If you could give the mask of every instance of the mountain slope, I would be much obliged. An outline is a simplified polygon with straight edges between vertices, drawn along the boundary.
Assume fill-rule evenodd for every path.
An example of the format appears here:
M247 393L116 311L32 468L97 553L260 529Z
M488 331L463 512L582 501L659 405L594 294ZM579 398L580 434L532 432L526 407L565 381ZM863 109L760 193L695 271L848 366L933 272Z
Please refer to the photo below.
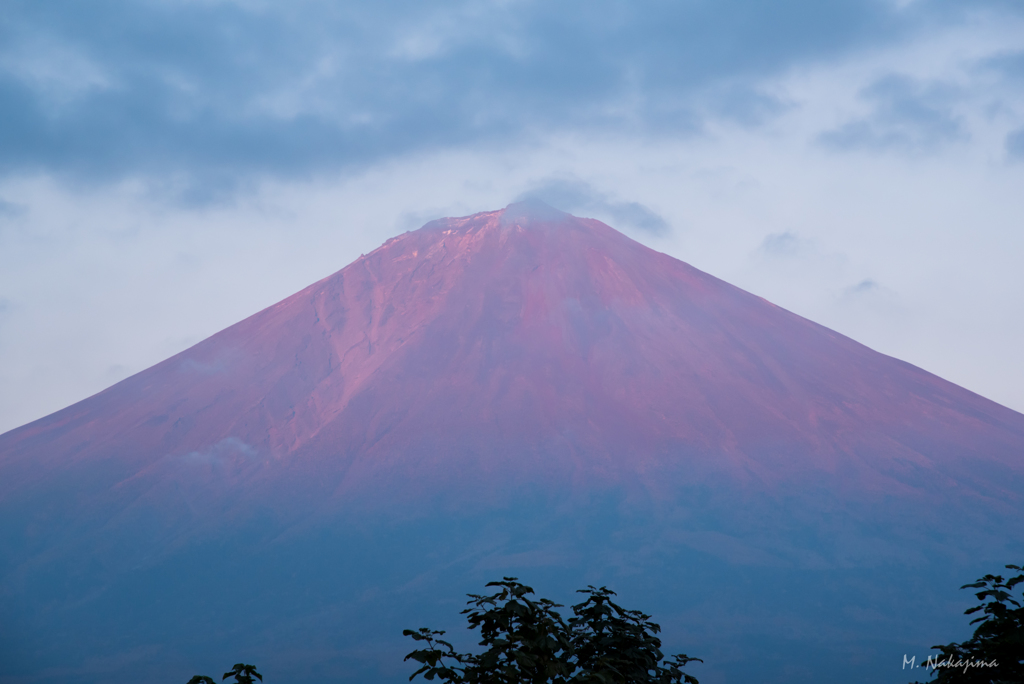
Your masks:
M908 364L883 355L633 241L603 224L528 203L503 210L437 221L392 240L337 273L102 393L0 437L0 511L3 515L5 610L31 647L9 674L49 681L37 662L56 656L44 643L99 612L109 617L109 634L122 633L134 618L128 599L179 601L189 592L170 588L212 543L247 567L258 558L284 575L252 573L250 592L294 595L295 559L301 557L323 602L286 601L256 621L271 642L338 623L322 610L354 599L333 594L317 556L326 544L346 554L351 584L387 594L404 585L511 572L519 564L563 577L629 578L643 572L654 586L697 558L713 577L774 567L776 587L826 591L828 573L893 571L892 582L910 565L924 578L1022 547L1024 511L1024 417ZM170 618L137 648L161 644L157 663L188 657L199 645L166 654L180 623ZM224 586L240 566L213 561L197 596ZM187 601L193 619L213 630L217 611ZM399 609L394 597L376 605L380 615ZM408 577L394 567L386 558L411 564ZM894 609L875 608L891 628ZM428 559L440 543L452 557ZM295 624L274 626L290 610ZM788 648L809 648L797 637Z

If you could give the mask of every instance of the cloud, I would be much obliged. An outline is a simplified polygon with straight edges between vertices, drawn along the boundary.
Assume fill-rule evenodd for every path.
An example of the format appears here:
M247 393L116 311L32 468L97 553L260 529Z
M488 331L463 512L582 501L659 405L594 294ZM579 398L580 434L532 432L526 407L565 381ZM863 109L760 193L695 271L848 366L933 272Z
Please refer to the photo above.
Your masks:
M979 66L982 71L994 73L1006 82L1024 83L1024 51L1009 51L1000 53L983 60Z
M358 169L401 154L444 147L529 139L539 132L616 130L645 134L692 134L700 129L700 111L753 125L770 117L785 104L757 88L759 80L913 34L929 22L956 22L963 12L947 4L920 3L907 7L857 0L822 3L809 0L633 3L621 1L546 3L533 0L488 4L456 0L436 3L395 0L369 5L308 0L291 3L167 2L6 2L0 39L0 174L44 171L90 181L138 176L180 176L199 189L182 192L185 201L205 202L231 192L238 177L301 177L327 170Z
M1024 160L1024 126L1008 134L1005 145L1008 155L1012 158L1019 160Z
M20 204L10 202L0 198L0 218L14 218L24 215L27 211L26 207Z
M519 196L516 201L536 199L569 213L589 215L594 214L608 218L617 227L633 228L656 235L665 235L669 230L669 226L664 218L643 204L632 201L618 201L609 194L598 190L588 183L577 179L548 179L537 184L530 190Z
M252 446L237 437L227 437L203 450L189 452L182 457L189 462L219 465L227 461L240 457L250 459L258 456L258 451Z
M868 294L880 292L882 288L877 282L871 279L865 279L845 289L843 295L845 297L855 297Z
M200 361L190 358L186 358L180 363L178 368L180 372L202 375L213 375L222 374L227 371L227 362L223 359L219 359L209 363Z
M779 233L775 233L767 235L757 250L764 254L772 256L783 256L785 257L794 256L801 252L805 251L808 245L808 241L789 231Z
M712 96L710 110L717 116L747 126L759 126L793 108L795 104L775 95L768 93L748 84L726 86Z
M845 307L860 308L878 315L883 314L894 315L905 311L897 292L872 278L865 278L854 284L846 287L839 293L837 303Z
M917 151L931 151L942 144L967 138L967 132L960 118L954 113L952 105L955 100L955 90L950 86L939 82L925 83L897 74L891 74L876 81L862 91L861 98L868 103L872 111L868 116L854 120L821 135L819 140L827 146L839 149L899 149Z
M132 374L132 369L122 364L114 364L109 366L105 372L105 377L112 382L116 382L129 376Z

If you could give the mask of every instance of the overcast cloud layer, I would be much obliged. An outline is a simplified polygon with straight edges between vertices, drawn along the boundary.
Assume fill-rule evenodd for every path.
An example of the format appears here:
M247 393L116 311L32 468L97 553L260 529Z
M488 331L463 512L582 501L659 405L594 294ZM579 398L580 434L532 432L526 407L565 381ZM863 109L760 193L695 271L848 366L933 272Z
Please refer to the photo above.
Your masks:
M8 429L85 397L339 268L388 237L439 216L497 208L519 197L536 196L571 212L603 219L638 239L888 353L901 357L1019 410L1024 409L1020 353L1024 284L1017 261L1024 247L1024 5L1017 2L854 1L462 2L191 2L4 2L0 33L0 430Z

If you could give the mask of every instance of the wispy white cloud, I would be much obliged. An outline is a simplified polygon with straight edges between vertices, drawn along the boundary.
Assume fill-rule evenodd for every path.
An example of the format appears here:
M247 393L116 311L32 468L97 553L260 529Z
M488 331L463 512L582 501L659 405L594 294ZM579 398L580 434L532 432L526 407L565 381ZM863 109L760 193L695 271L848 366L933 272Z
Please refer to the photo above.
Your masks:
M782 257L792 257L806 251L809 247L809 242L805 239L794 233L789 231L778 233L773 233L766 236L759 248L760 252L771 256Z
M516 200L535 198L564 211L578 215L601 218L623 229L633 229L658 235L666 233L669 229L669 225L664 218L642 203L617 199L612 192L599 190L589 183L576 178L548 178L536 183L526 192L519 195Z
M221 465L228 461L238 458L252 459L258 456L258 450L237 437L227 437L204 449L186 453L181 459L186 462L210 465Z

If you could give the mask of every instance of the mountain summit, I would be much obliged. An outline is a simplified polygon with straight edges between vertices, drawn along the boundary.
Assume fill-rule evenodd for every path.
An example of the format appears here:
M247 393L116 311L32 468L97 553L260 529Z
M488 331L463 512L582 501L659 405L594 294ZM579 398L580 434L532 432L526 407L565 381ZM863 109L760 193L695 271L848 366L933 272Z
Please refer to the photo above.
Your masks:
M930 592L959 587L948 570L1021 548L1024 513L1024 416L827 329L638 243L596 220L577 218L534 201L497 211L435 221L390 241L336 273L149 369L62 411L0 436L0 515L4 521L3 624L16 626L0 674L36 681L71 681L66 673L98 657L103 675L197 661L197 654L261 639L301 681L329 671L396 682L407 673L389 660L400 648L402 606L418 611L410 587L480 589L469 581L532 570L571 585L624 582L640 596L688 576L702 588L681 588L666 601L675 623L698 614L705 592L724 591L768 620L776 609L790 629L782 644L772 624L761 625L771 647L728 662L719 682L757 672L757 653L813 652L824 663L909 638L900 610L924 610L908 596L894 603L879 578L897 585L913 572ZM805 598L780 607L772 601L799 588L835 610L868 605L824 647L815 637ZM222 625L217 613L229 596L253 609L249 627ZM302 656L304 645L332 631L354 641L343 647L319 642L320 656ZM723 627L721 615L707 615L727 645L759 629ZM805 681L863 681L812 668ZM882 640L858 646L857 625ZM747 589L725 589L725 580L747 582ZM60 652L56 634L77 645Z

